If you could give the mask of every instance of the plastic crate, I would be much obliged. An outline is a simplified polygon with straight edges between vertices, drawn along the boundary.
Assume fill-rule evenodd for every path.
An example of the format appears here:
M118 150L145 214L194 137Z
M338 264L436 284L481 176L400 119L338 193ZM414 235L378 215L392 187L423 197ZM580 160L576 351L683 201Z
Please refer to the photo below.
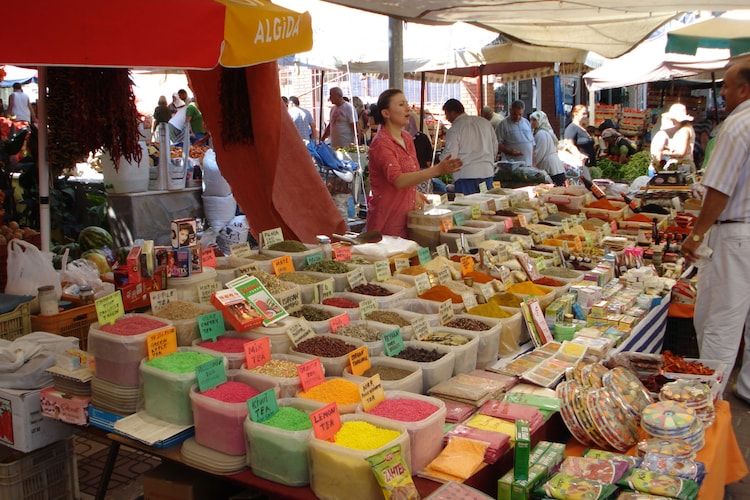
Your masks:
M69 437L46 447L27 454L22 453L0 446L0 500L20 500L24 499L47 500L72 500L79 497L76 459L74 448L73 438Z
M87 350L88 334L90 325L97 321L97 316L96 309L94 304L89 304L64 311L55 315L48 316L36 315L31 316L31 326L34 331L42 331L56 334L68 337L75 337L79 339L79 345L82 350Z
M27 302L19 305L11 312L0 315L0 338L5 340L12 341L17 338L27 334L31 332L30 304Z

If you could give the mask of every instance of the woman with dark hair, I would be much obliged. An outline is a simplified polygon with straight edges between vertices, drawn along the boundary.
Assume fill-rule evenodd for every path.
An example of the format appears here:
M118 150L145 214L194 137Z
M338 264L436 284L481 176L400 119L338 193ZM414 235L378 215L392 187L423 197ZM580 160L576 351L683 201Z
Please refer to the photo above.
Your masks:
M371 199L368 206L367 230L377 230L387 235L407 237L407 216L409 211L422 208L426 197L416 190L417 185L434 177L458 171L462 165L461 159L452 159L450 155L434 166L420 170L413 139L409 133L403 130L409 121L410 107L402 91L398 89L389 89L381 93L372 111L372 118L380 128L369 148L369 168L371 188Z
M566 128L563 136L567 145L572 146L584 157L584 167L582 171L585 177L590 178L587 167L596 166L595 140L586 129L589 123L589 114L587 105L579 104L573 107L571 115L571 122Z

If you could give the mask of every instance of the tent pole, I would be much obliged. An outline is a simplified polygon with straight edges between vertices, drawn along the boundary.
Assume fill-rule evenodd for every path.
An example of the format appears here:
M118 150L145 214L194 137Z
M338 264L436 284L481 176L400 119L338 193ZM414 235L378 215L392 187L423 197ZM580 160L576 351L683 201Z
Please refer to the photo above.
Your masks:
M481 116L481 111L484 106L485 102L484 87L484 75L483 73L485 65L479 65L478 86L479 86L478 93L479 97L477 113L478 116Z
M38 152L39 188L39 205L40 227L42 251L49 251L50 247L51 228L50 215L50 199L49 195L50 185L50 179L49 166L47 160L48 131L47 128L47 105L46 101L47 75L46 67L40 66L38 69L38 100L37 104L38 136Z
M325 100L324 93L324 82L325 70L320 70L320 91L319 114L319 124L318 131L319 141L322 137L324 130L323 126L324 120L324 104Z
M717 125L719 122L718 104L717 95L718 93L716 83L715 72L711 71L712 86L712 90L714 105L714 117Z
M424 127L425 115L426 81L426 73L421 71L420 86L420 115L419 129L420 133Z
M389 72L389 88L404 89L404 68L403 45L403 21L397 18L389 17L388 21L389 39L389 46L388 50L389 60L388 68Z

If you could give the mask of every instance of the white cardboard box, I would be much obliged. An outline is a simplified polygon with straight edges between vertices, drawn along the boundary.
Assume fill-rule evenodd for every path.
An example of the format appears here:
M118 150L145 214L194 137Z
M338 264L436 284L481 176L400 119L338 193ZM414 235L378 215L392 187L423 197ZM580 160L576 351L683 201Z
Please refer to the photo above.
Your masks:
M40 390L15 390L1 388L0 393L0 443L22 452L30 452L75 434L75 427L65 423L42 416L40 402Z

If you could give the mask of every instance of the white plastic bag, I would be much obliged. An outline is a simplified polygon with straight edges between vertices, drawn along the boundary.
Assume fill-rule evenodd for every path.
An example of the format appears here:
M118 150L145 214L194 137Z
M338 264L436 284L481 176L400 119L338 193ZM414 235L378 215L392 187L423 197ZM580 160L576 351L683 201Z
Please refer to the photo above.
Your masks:
M22 240L14 239L8 243L7 272L7 283L5 291L6 294L37 296L39 286L53 285L58 300L61 296L62 292L60 279L58 273L53 266L50 252L43 252L32 244Z
M210 196L228 196L232 192L231 187L221 174L219 167L216 161L216 155L213 149L210 149L205 152L202 165L203 171L203 194Z
M210 227L215 229L217 232L220 231L235 217L237 204L235 199L232 194L225 196L211 196L204 193L202 197L204 213Z

